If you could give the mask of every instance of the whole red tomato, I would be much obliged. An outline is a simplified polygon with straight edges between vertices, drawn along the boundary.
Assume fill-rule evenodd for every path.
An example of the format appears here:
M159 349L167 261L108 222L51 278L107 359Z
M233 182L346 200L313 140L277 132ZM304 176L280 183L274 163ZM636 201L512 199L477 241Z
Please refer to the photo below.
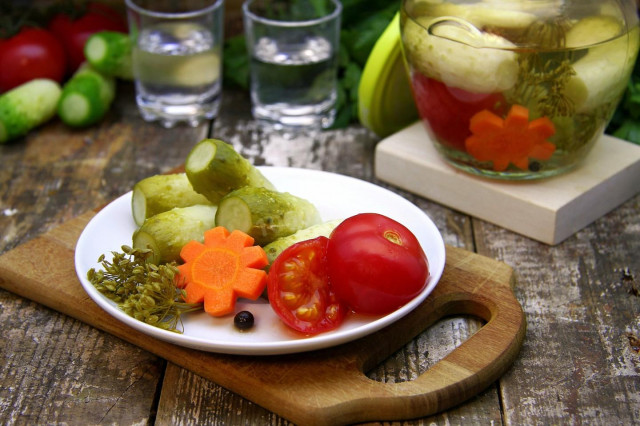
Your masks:
M114 31L126 33L128 30L127 23L123 16L116 10L106 5L98 3L88 3L86 9L80 16L76 18L64 13L60 13L54 16L50 22L48 27L62 42L66 52L69 64L69 71L73 73L84 61L84 47L87 40L92 34L101 31Z
M66 59L63 47L60 42L53 34L46 30L37 28L23 28L20 32L0 44L0 92L7 91L28 81L38 78L47 78L61 82L65 74L66 68Z
M327 249L327 262L330 282L338 298L356 312L366 314L387 314L401 307L419 294L425 287L429 273L427 258L419 242L413 233L403 225L392 219L383 215L372 213L363 213L346 219L336 227L331 235Z
M343 321L348 309L343 303L338 300L330 285L327 272L326 251L329 240L325 237L318 238L297 243L284 250L270 266L267 283L269 301L273 309L283 322L295 330L307 334L315 334L333 329L339 326Z

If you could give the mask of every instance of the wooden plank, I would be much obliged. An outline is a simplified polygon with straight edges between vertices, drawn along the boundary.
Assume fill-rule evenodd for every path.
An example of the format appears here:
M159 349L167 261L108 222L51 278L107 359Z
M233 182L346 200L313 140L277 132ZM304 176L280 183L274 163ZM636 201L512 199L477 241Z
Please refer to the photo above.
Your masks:
M8 292L0 291L0 323L4 329L0 352L4 365L0 372L0 418L3 424L32 424L55 423L77 424L80 419L87 424L113 423L124 424L137 424L146 423L153 406L156 390L165 363L162 359L80 322Z
M593 150L580 167L564 175L537 181L504 181L484 179L467 174L450 166L439 156L421 122L416 123L385 139L376 148L376 174L380 179L458 210L548 244L557 244L640 192L640 146L605 135L596 144Z
M530 325L521 356L501 381L505 422L514 425L537 423L546 424L640 424L640 406L637 399L640 394L640 354L637 347L630 343L629 336L640 336L640 300L636 291L640 286L640 196L637 196L556 247L546 246L482 221L476 221L475 230L478 252L517 267L516 295L523 305Z
M0 289L0 326L5 332L5 338L0 339L0 424L86 423L140 424L150 422L154 418L165 361L132 345L64 315ZM25 242L130 189L134 182L149 175L164 172L182 163L191 146L206 134L208 127L204 125L194 129L182 127L169 130L140 121L133 99L132 85L120 83L115 105L102 123L88 129L72 130L56 120L32 132L25 138L0 147L3 165L0 169L0 253L6 252ZM33 261L56 263L56 256Z
M80 285L75 275L73 251L78 235L94 214L89 212L7 253L0 257L0 286L109 332L216 382L298 423L309 424L341 424L367 420L388 420L410 418L439 412L474 396L499 378L516 357L524 336L525 322L519 305L511 293L513 270L504 264L452 247L447 247L447 266L440 282L426 301L406 316L384 329L357 341L321 351L277 357L247 357L210 354L176 346L140 333L115 320L91 301ZM450 354L413 380L386 384L370 380L361 372L372 367L435 321L451 314L475 315L487 321L486 325ZM59 263L48 265L33 259L57 257Z
M280 426L293 424L274 413L213 382L174 364L168 363L164 378L164 383L160 400L156 424L161 425L192 424L223 425L269 425Z

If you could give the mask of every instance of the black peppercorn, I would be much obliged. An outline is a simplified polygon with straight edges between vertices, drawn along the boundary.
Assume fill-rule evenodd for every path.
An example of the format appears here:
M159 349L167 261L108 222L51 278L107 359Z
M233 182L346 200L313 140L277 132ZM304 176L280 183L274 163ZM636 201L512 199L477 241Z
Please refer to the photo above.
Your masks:
M529 170L533 172L537 172L541 170L541 165L539 162L535 161L534 161L529 164Z
M254 323L254 317L252 313L248 311L241 311L235 315L234 319L234 323L235 327L242 331L247 330L253 327Z

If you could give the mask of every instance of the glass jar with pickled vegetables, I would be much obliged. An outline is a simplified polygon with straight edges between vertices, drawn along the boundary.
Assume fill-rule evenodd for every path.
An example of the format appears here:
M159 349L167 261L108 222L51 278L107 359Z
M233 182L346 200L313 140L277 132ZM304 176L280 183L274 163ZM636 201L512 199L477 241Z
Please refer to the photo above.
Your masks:
M636 0L403 0L401 12L401 32L403 52L409 72L414 99L419 113L439 153L451 164L470 173L502 179L536 179L564 173L578 166L602 135L625 91L637 57L640 40Z

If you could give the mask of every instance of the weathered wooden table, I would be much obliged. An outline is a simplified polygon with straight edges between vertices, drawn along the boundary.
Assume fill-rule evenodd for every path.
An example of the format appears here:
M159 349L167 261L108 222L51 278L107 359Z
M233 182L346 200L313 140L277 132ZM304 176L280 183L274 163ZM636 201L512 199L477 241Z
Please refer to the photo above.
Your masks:
M518 359L502 378L485 391L453 409L407 424L631 424L640 422L640 249L640 196L635 197L559 245L550 247L379 182L374 177L373 158L377 137L360 126L291 138L261 132L250 118L249 102L246 93L226 91L219 119L196 128L181 127L166 129L141 121L134 104L132 86L121 83L115 104L103 123L85 130L71 130L55 120L18 142L0 146L0 253L5 253L80 214L101 205L130 190L133 184L146 176L166 172L182 164L192 145L210 135L228 141L256 165L289 166L326 170L371 181L401 194L429 214L443 235L446 244L476 252L512 266L516 272L515 294L525 310L529 329ZM219 386L106 333L6 291L0 289L0 359L0 424L284 424L288 421ZM474 318L458 317L441 320L368 374L374 380L395 382L414 379L481 327L482 323ZM40 260L55 263L55 257Z

